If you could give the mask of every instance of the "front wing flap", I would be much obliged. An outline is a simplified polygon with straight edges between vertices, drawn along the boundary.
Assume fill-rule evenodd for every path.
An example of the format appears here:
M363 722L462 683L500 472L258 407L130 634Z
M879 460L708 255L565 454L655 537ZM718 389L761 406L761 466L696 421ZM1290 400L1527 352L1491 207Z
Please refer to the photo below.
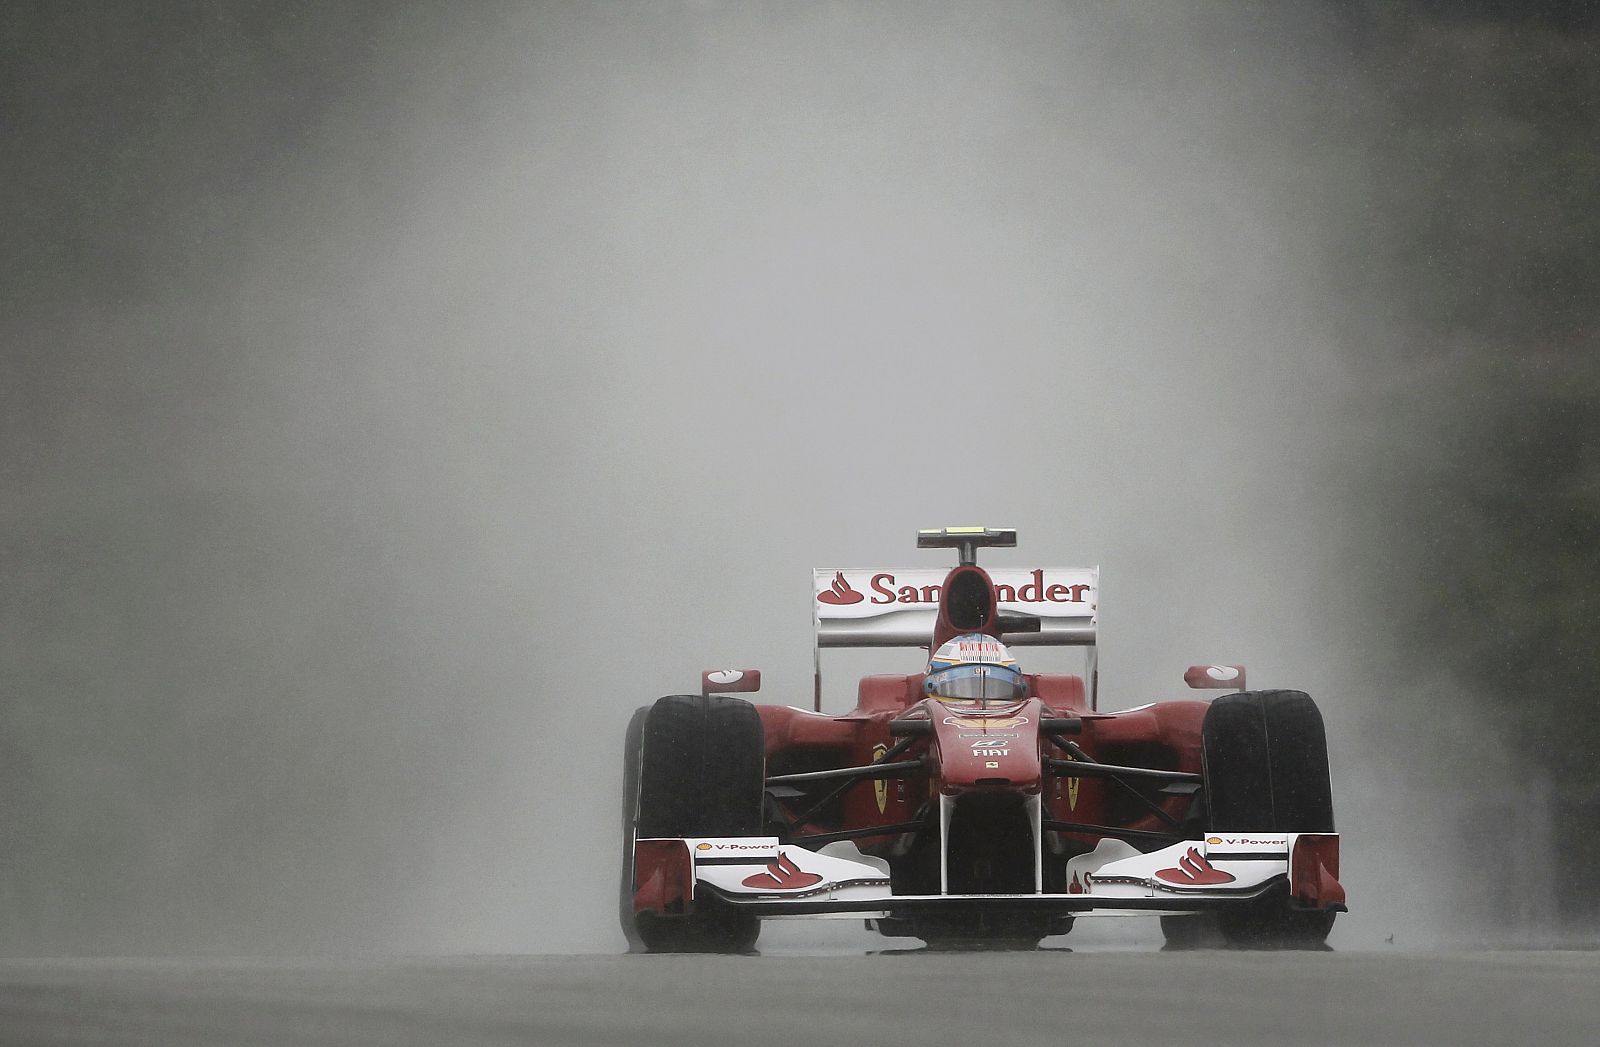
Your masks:
M1338 836L1334 834L1272 834L1232 833L1212 835L1143 854L1122 841L1103 839L1094 851L1068 861L1066 894L894 895L886 863L849 848L847 856L830 847L827 854L781 843L776 837L641 839L635 843L635 910L663 913L690 912L697 896L713 895L723 903L770 916L882 915L970 908L990 910L1033 910L1082 915L1194 912L1246 903L1287 880L1292 904L1299 908L1344 911L1344 892L1338 881Z

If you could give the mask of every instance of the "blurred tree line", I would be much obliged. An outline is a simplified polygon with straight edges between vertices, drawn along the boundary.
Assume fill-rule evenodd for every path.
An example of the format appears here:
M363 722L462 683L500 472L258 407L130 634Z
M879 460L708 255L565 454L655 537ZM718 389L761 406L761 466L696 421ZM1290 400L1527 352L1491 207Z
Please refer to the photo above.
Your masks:
M1352 493L1371 500L1361 557L1375 568L1368 607L1395 636L1394 679L1446 665L1453 693L1472 705L1475 731L1505 742L1524 768L1506 781L1507 813L1524 810L1538 778L1548 780L1557 851L1554 886L1559 914L1571 929L1600 925L1600 423L1600 4L1527 0L1415 0L1336 7L1343 58L1321 87L1314 156L1331 232L1325 264L1346 355L1370 392L1366 450ZM1479 752L1461 752L1463 777L1482 773ZM1419 723L1448 710L1411 709Z

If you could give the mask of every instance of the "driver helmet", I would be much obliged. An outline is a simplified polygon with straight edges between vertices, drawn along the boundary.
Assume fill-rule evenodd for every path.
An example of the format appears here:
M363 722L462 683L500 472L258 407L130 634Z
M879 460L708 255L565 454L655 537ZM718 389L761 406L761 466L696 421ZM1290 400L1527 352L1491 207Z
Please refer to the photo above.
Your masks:
M1015 660L1002 642L988 634L970 633L957 636L941 646L928 662L924 686L925 693L931 698L958 701L1012 701L1026 697L1026 684Z

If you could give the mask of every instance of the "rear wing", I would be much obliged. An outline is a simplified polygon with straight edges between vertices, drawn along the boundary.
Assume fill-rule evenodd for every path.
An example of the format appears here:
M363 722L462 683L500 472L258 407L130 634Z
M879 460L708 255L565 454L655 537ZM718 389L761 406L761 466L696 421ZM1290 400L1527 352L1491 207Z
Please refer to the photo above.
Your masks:
M820 569L814 569L814 663L816 678L815 707L821 711L821 653L822 648L927 647L933 634L942 585L948 569ZM1039 630L1005 634L1004 641L1011 646L1080 646L1088 648L1090 681L1093 677L1097 630L1098 566L1087 568L988 568L995 586L1000 611L1032 616L1039 621Z

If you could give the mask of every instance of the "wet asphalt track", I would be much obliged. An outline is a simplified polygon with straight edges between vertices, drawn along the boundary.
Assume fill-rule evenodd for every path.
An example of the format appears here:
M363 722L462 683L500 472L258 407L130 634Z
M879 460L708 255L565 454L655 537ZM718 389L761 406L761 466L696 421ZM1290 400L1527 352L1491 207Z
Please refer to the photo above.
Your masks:
M123 960L0 960L0 1045L290 1045L723 1044L1157 1044L1508 1044L1600 1044L1600 953L1298 954L1055 952L1027 954L704 957L530 957L338 962Z

